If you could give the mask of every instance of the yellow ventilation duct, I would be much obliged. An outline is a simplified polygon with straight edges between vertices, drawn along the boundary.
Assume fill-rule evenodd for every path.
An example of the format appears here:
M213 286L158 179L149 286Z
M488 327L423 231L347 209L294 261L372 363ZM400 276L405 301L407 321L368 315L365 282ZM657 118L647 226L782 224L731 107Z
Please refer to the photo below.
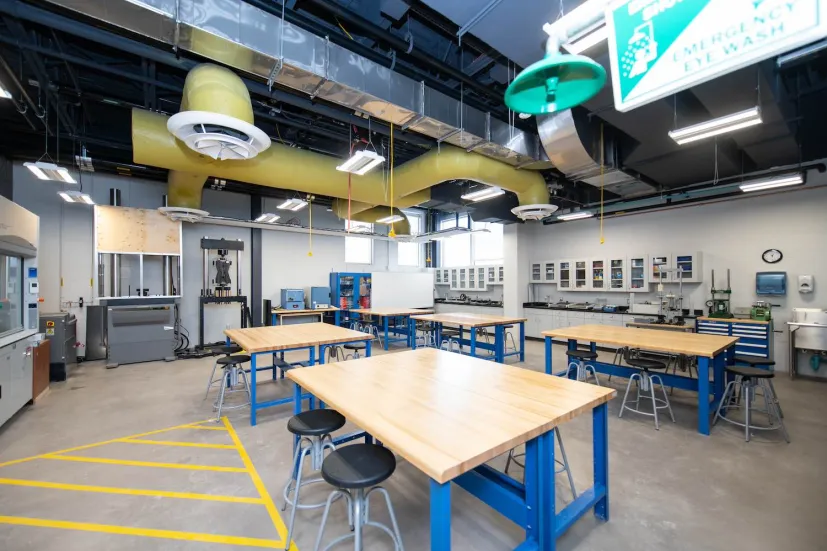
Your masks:
M384 224L377 221L390 216L400 216L404 219L393 223L395 232L400 235L410 235L410 226L409 222L402 211L394 206L393 210L386 206L382 206L372 207L359 203L360 211L354 212L354 205L351 204L350 220L375 224L380 227ZM334 199L332 208L336 216L342 219L348 219L348 204L347 200L339 199Z
M214 65L204 64L193 69L187 77L181 112L173 117L139 109L132 109L133 158L135 162L171 170L169 182L169 206L199 209L204 179L209 176L348 200L348 174L334 170L341 160L316 153L273 143L252 156L231 148L241 139L234 130L251 137L252 110L248 93L241 79L231 71ZM537 172L519 170L493 159L443 144L440 150L435 149L394 169L394 206L401 208L415 206L430 199L430 187L448 180L470 180L502 188L517 194L521 206L548 203L548 193L543 177ZM351 190L351 218L376 206L391 204L381 171L374 171L362 176L353 176ZM215 113L214 121L225 122L231 118L233 126L218 124L199 129L191 116L185 124L171 124L175 118L190 113ZM171 132L172 126L191 130L179 141ZM222 136L231 140L229 145L219 147L210 140L222 140ZM337 214L343 217L348 214L346 209L336 208ZM390 208L384 208L385 217L390 214ZM223 155L230 148L232 155ZM376 218L381 218L379 208Z

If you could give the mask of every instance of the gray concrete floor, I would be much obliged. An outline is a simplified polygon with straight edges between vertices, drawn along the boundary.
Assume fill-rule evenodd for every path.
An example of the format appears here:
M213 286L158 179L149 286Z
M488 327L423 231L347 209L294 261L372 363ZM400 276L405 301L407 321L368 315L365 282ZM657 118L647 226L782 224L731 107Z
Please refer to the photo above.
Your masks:
M677 424L663 418L660 432L655 430L651 419L626 412L621 420L617 416L626 380L611 381L621 395L610 404L610 523L600 523L588 514L557 542L560 550L725 550L738 549L799 551L825 549L827 482L823 468L827 450L827 386L810 382L790 382L784 375L775 381L793 443L785 444L778 432L759 434L747 444L740 429L726 425L714 428L711 438L696 433L696 395L676 390L672 401ZM212 361L205 359L126 366L107 371L100 362L81 365L65 383L53 384L51 392L0 430L0 463L67 448L207 419L212 415L211 400L202 400ZM4 523L6 516L273 539L279 536L262 505L24 487L0 483L0 550L65 551L103 549L136 550L225 550L251 547ZM199 471L37 459L0 468L0 482L11 479L250 497L258 495L252 482L244 473ZM228 411L228 416L278 508L290 463L290 437L285 427L291 408L285 406L260 412L258 427L250 427L248 410ZM486 551L512 549L522 541L522 531L456 486L453 492L453 549ZM402 460L386 486L391 493L407 550L427 549L429 540L428 482L425 476ZM235 450L114 443L75 452L71 455L131 460L243 467ZM591 482L591 417L586 415L560 427L578 488L586 488ZM232 443L227 432L183 429L146 437L151 439L226 444ZM299 512L296 539L301 550L313 549L321 510ZM541 343L528 342L526 368L540 370L544 360ZM260 384L259 400L290 393L287 382ZM340 505L328 525L328 537L346 531L345 511ZM385 535L368 530L366 550L391 549ZM557 491L560 506L570 500L566 478L558 474ZM306 492L307 499L324 499L327 489L321 485ZM555 369L563 368L563 347L555 347ZM379 520L386 517L382 506L373 508ZM503 467L504 456L492 463Z

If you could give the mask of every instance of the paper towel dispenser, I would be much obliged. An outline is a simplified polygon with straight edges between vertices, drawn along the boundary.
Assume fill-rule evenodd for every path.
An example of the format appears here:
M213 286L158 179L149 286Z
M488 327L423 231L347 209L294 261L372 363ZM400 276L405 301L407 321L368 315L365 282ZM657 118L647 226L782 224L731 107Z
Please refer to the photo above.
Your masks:
M798 287L799 293L805 294L813 292L813 287L814 283L813 279L813 275L798 275Z

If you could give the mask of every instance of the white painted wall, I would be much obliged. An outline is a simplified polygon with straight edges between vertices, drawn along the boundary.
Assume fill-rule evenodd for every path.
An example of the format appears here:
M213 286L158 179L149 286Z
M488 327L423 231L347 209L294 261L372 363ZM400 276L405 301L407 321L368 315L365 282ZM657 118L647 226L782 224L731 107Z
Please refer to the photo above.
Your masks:
M789 321L792 307L827 307L827 254L823 251L827 231L827 187L820 187L658 212L607 219L604 223L605 244L600 245L599 222L596 218L546 226L535 224L526 225L531 253L519 266L524 275L519 291L527 299L529 263L533 260L602 257L619 254L675 252L680 253L699 251L703 253L704 284L684 284L685 307L702 308L710 293L710 270L715 269L717 286L724 284L727 267L731 270L733 307L748 306L760 298L755 293L755 273L761 271L786 271L788 276L788 294L784 297L769 297L770 302L781 306L773 309L775 324L775 357L779 371L787 368L788 329L784 322ZM554 284L536 284L538 298L542 300L545 295L574 301L593 300L601 296L624 305L627 293L560 292ZM815 278L815 293L798 294L796 277L800 274L812 274ZM785 257L780 263L772 265L763 263L761 253L770 248L780 249ZM825 175L813 175L810 185L827 179ZM655 296L636 293L635 302Z

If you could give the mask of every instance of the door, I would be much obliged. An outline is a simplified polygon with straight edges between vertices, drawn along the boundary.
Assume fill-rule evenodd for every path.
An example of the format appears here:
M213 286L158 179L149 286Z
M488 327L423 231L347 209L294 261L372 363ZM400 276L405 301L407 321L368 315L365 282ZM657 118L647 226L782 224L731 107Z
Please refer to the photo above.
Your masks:
M628 290L633 291L639 291L648 290L648 285L649 281L648 276L646 256L642 255L633 256L628 259L629 267L629 281Z
M571 261L564 260L559 262L558 277L558 289L565 290L572 290L572 270Z
M556 274L556 263L553 261L543 261L543 282L548 283L557 283Z
M600 291L606 290L606 261L602 259L588 261L590 262L589 279L589 289Z
M532 262L530 265L530 283L537 283L542 282L542 262Z
M626 263L625 259L609 259L609 290L614 291L623 291L627 289L626 280Z
M585 290L589 288L588 279L588 261L584 260L574 262L574 290Z

